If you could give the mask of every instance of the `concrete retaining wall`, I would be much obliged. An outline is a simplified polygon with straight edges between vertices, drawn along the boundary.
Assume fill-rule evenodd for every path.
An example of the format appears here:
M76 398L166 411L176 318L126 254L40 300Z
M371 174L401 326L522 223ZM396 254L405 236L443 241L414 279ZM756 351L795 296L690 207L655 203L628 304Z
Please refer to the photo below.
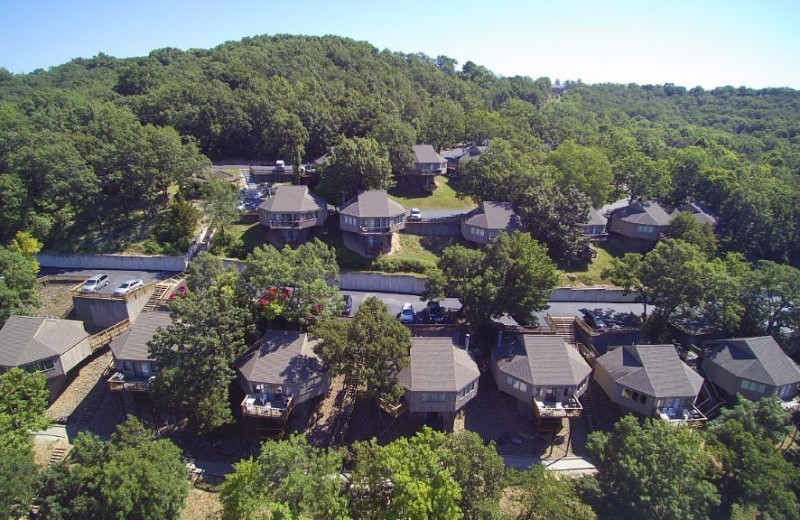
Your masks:
M424 290L427 278L409 275L393 274L388 274L373 272L349 272L340 274L340 288L344 290L349 290L375 292L406 293L420 295Z
M155 283L151 283L122 297L112 297L108 295L95 295L78 293L73 295L73 302L77 318L82 321L89 331L98 331L112 326L126 319L135 320L155 290Z
M621 289L611 288L574 288L563 287L554 289L548 301L559 302L587 302L610 303L636 303L636 297L634 293L624 294Z
M456 219L442 219L435 221L428 221L412 222L406 221L404 232L406 233L424 236L458 236L460 233L459 221Z
M187 267L187 261L185 256L158 256L136 255L62 255L43 253L37 255L37 259L42 267L66 268L71 269L98 269L144 271L158 271L181 272Z

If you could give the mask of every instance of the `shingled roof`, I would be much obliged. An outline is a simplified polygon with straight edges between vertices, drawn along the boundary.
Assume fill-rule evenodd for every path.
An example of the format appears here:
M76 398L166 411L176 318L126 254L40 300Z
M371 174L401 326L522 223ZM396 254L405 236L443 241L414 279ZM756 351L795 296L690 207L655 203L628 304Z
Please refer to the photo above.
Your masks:
M588 219L584 225L589 226L605 226L607 223L607 218L595 208L591 208L588 215Z
M415 156L415 163L435 163L440 164L446 162L446 159L436 152L432 145L428 144L417 144L413 146L413 152Z
M414 337L412 341L409 366L400 371L398 378L399 383L409 391L457 392L479 378L480 374L478 367L468 352L458 347L451 338L435 337Z
M237 368L247 381L279 385L288 385L306 381L323 373L328 370L312 349L319 340L310 340L307 334L294 331L270 330L265 334L260 348L251 351L242 356L237 362Z
M698 395L704 379L680 359L673 345L628 345L612 350L598 358L597 363L601 365L616 383L641 393L657 398L665 398Z
M493 230L512 232L520 227L519 220L514 211L513 204L506 202L485 201L477 208L468 213L465 218L467 225Z
M310 192L307 186L282 185L277 187L275 195L261 203L259 208L270 212L293 213L315 211L326 208L328 206L322 198Z
M656 226L663 227L669 225L672 217L656 202L652 201L636 201L621 209L616 211L614 216L621 219L634 224Z
M559 336L513 334L506 337L502 344L494 350L493 355L496 359L498 368L504 373L534 386L574 386L579 384L591 373L591 369L576 349L566 344L563 337Z
M397 202L389 198L386 190L368 190L360 193L353 199L340 209L340 214L345 215L362 218L391 218L405 213L405 208Z
M11 316L0 330L0 366L7 367L17 367L58 356L64 353L80 342L89 337L81 321L41 317Z
M111 351L116 359L130 361L144 361L151 360L148 350L147 343L154 337L156 330L160 327L166 329L173 322L167 312L141 312L129 331L113 340L110 345Z
M702 224L707 222L713 226L716 226L716 218L705 211L699 204L692 202L689 203L686 203L676 208L673 212L672 217L676 216L680 213L687 212L691 213L698 222Z
M772 386L781 386L800 382L800 368L784 352L772 336L757 337L719 340L706 342L706 355L705 362L714 364L737 377Z

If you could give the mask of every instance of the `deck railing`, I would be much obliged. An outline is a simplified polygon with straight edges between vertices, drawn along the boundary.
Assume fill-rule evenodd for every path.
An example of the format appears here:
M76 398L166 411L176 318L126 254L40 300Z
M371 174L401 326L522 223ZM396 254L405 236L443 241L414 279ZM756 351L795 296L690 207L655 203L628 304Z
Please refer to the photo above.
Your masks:
M146 379L141 378L127 379L123 373L117 372L108 379L109 387L110 391L124 391L145 392L149 392L151 384L155 380L155 376L151 376Z
M241 404L241 410L243 415L253 417L285 419L290 414L294 404L292 396L282 396L272 395L262 399L261 395L267 394L247 394Z
M551 401L549 400L541 401L534 398L532 401L534 410L537 416L541 418L576 418L582 416L583 408L578 398L571 397L564 401Z

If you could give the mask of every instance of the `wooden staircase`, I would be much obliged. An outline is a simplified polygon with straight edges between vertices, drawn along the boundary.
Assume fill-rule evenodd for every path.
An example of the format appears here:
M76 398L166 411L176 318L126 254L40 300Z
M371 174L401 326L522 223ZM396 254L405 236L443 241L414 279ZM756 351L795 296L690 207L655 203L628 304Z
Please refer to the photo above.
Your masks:
M171 293L179 284L185 280L186 274L182 272L168 279L162 281L156 284L155 289L148 301L142 309L144 311L155 311L161 308L168 306L169 302L168 298Z
M115 338L128 331L131 327L130 319L126 319L94 335L90 336L89 340L91 352L94 352L110 343Z
M67 453L67 448L58 444L54 449L48 461L48 466L52 466L65 460Z
M575 321L575 317L550 317L551 324L556 326L555 334L563 337L567 343L574 344L576 343Z
M345 379L344 386L341 397L340 410L337 416L336 422L331 440L331 445L336 446L340 446L344 443L344 439L349 427L350 422L355 404L356 393L358 386L358 381L357 376L349 375Z

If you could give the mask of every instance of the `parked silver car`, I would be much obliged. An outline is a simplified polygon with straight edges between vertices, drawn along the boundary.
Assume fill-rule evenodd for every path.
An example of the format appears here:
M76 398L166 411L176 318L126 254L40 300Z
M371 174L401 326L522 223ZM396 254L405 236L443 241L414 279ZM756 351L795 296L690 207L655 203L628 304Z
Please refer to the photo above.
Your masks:
M137 280L128 280L122 283L118 288L114 290L114 295L121 296L126 294L130 292L143 286L143 280L139 279Z
M81 288L81 292L87 293L91 293L96 292L109 284L109 278L107 274L104 273L102 274L95 275L86 280Z

